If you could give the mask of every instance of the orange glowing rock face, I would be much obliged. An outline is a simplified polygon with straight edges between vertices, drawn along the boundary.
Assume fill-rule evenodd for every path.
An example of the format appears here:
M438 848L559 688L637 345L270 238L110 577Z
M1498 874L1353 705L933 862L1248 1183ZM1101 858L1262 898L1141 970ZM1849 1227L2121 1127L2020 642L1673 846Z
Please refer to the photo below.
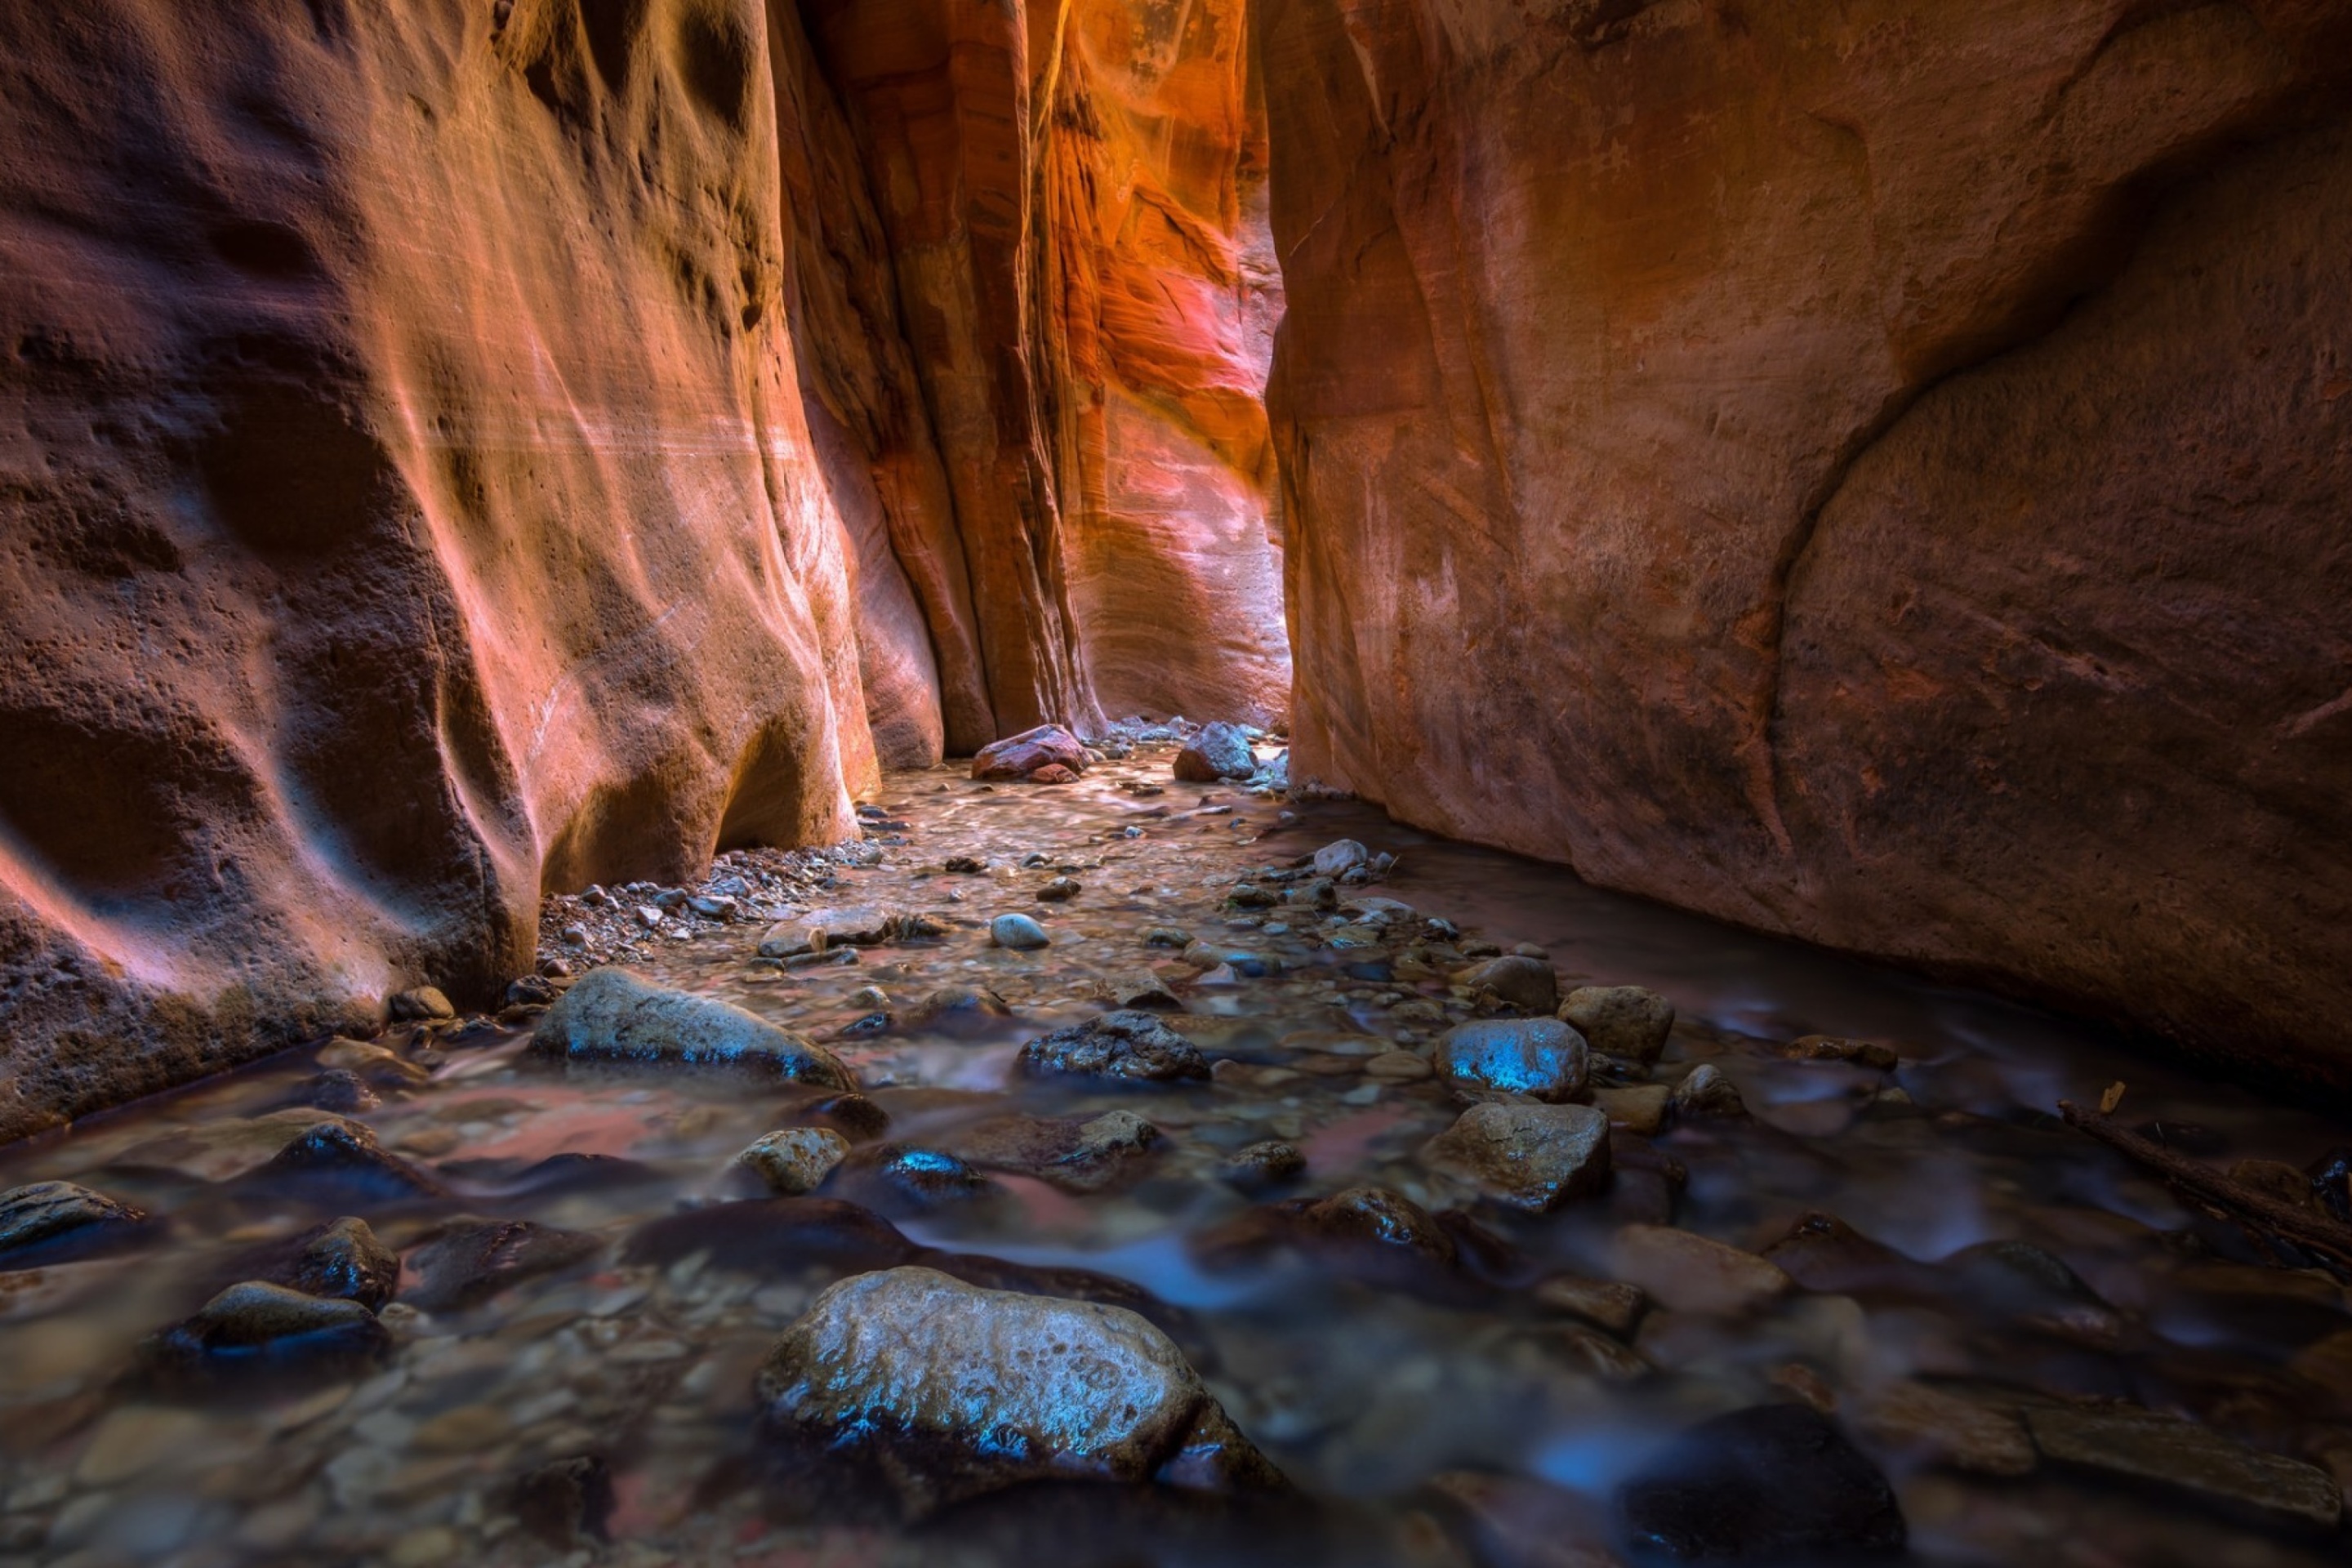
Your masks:
M100 0L13 10L0 23L0 486L7 493L0 686L8 763L0 773L0 1138L184 1079L332 1024L363 1021L383 994L423 978L477 1001L530 965L541 883L685 876L726 841L825 841L849 831L849 795L875 778L849 550L797 386L764 7L701 0L597 8L594 29L569 5L183 7L162 0Z

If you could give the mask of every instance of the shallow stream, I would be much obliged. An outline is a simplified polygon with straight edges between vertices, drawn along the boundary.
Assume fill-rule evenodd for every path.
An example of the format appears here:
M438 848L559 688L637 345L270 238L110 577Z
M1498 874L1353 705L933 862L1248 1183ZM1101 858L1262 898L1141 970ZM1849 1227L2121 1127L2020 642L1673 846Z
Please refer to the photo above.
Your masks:
M1600 1564L1630 1550L1615 1499L1676 1433L1720 1413L1791 1401L1824 1411L1894 1485L1916 1562L2264 1566L2342 1562L2347 1539L2309 1500L2352 1470L2352 1312L2325 1273L2268 1267L2244 1237L2055 1119L2054 1105L2127 1084L2118 1116L2221 1168L2250 1157L2302 1165L2350 1140L2342 1125L2191 1077L2044 1015L1586 889L1555 868L1423 837L1354 804L1301 805L1168 780L1168 748L1150 746L1068 786L980 786L948 770L892 777L860 856L730 858L740 920L676 921L630 940L634 969L658 984L719 996L829 1046L888 1117L888 1142L970 1157L984 1184L828 1186L887 1215L910 1247L1002 1260L1001 1281L1047 1285L1077 1268L1139 1288L1229 1415L1302 1495L1230 1507L1168 1490L1077 1485L1006 1491L915 1521L779 1480L754 1417L760 1359L827 1284L861 1266L853 1247L761 1235L731 1159L761 1135L805 1119L813 1096L689 1068L567 1070L526 1052L533 1015L397 1027L367 1051L304 1051L0 1153L0 1188L66 1179L144 1211L136 1238L100 1256L0 1259L0 1563L1377 1563ZM1647 1123L1656 1107L1620 1097L1612 1189L1538 1216L1499 1205L1419 1157L1463 1109L1424 1066L1437 1037L1481 1005L1405 953L1432 941L1425 916L1458 926L1457 952L1533 944L1570 985L1645 985L1672 1000L1679 1020L1657 1066L1603 1069L1611 1093L1715 1066L1750 1114ZM408 1262L383 1355L336 1373L180 1387L142 1371L141 1342L253 1271L274 1246L341 1215L360 1216ZM1178 1027L1220 1066L1208 1081L1104 1089L1017 1075L1021 1044L1158 980L1183 1002ZM1467 1219L1455 1263L1423 1276L1361 1268L1250 1231L1260 1205L1371 1186ZM331 1100L439 1191L307 1184L269 1163ZM930 916L946 934L860 947L850 963L759 960L769 915L842 905ZM1147 1151L1084 1176L1005 1150L1007 1112L1074 1119L1118 1110L1160 1130ZM1399 857L1384 881L1337 890L1341 911L1284 902L1227 905L1234 882L1345 837ZM453 1286L419 1264L457 1215L545 1226ZM1237 1187L1227 1157L1266 1140L1295 1145L1307 1170L1286 1187ZM645 889L602 911L551 908L551 931L583 921L577 964L625 932ZM1813 1033L1889 1045L1899 1065L1785 1059L1779 1047ZM1628 1239L1668 1225L1774 1261L1660 1257ZM1274 963L1202 970L1145 936L1159 928ZM1015 910L1040 920L1054 945L1028 953L991 944L987 921ZM993 991L1010 1016L922 1015L923 998L950 986ZM586 1463L579 1509L532 1502L551 1468ZM1035 897L1058 877L1080 884L1066 903ZM1643 1304L1592 1285L1639 1278ZM2122 1420L2066 1439L2084 1412Z

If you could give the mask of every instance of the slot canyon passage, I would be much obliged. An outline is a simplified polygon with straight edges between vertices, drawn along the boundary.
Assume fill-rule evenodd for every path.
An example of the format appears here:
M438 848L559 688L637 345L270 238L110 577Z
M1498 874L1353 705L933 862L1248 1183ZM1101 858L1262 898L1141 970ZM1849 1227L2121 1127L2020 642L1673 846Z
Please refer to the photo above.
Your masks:
M0 1563L1285 1564L1575 1568L1676 1561L2297 1568L2352 1543L2352 0L78 0L0 8Z

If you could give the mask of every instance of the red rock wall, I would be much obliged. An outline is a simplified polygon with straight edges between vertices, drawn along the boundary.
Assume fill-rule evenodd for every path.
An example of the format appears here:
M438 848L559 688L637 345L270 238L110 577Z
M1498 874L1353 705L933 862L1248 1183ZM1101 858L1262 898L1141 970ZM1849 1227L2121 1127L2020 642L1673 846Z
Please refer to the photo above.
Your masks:
M1278 543L1271 531L1274 465L1262 398L1282 296L1266 221L1264 114L1249 79L1246 7L1238 0L1154 6L1129 0L1072 0L1038 75L1050 97L1043 172L1044 323L1059 399L1055 420L1069 595L1093 682L1106 710L1266 722L1287 712L1290 675Z
M0 13L0 1139L372 1013L385 991L425 979L479 999L530 965L541 885L686 875L729 840L822 841L848 830L848 795L876 776L860 678L851 557L803 411L787 310L793 292L764 11L751 0L257 0L229 7L94 0Z
M1271 396L1283 468L1298 675L1297 772L1357 786L1415 822L1570 863L1588 878L1779 931L1988 978L2158 1029L2215 1058L2352 1087L2352 150L2341 115L2352 80L2352 7L2335 0L2147 6L2116 0L1884 0L1839 5L1582 0L1539 13L1473 0L1263 0L1255 22L1273 140L1274 227L1290 300Z

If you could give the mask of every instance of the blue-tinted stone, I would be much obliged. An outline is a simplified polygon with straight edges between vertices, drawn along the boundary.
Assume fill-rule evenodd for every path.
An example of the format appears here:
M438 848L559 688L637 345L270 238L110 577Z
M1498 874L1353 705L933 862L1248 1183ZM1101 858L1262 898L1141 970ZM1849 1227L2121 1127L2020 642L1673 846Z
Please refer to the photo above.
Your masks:
M1520 1097L1555 1103L1570 1100L1585 1087L1590 1053L1580 1034L1552 1018L1481 1020L1465 1024L1449 1032L1440 1042L1433 1059L1439 1077L1459 1094L1471 1099Z

